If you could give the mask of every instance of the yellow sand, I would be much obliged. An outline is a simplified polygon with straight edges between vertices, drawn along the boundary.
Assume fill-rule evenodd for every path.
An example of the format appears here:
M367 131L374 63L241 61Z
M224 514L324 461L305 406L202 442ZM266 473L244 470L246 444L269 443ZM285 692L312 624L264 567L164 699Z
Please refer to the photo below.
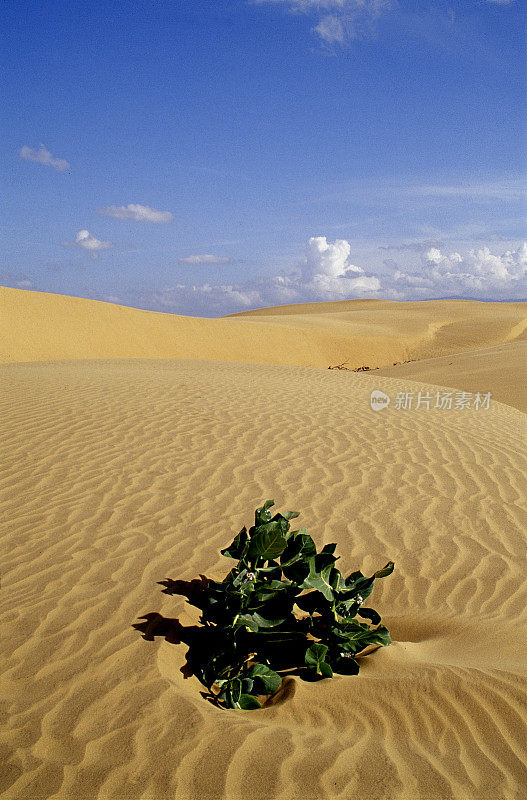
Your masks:
M527 788L526 663L525 415L510 405L493 402L489 410L396 410L371 411L369 401L373 383L393 398L398 391L436 391L437 387L402 378L283 365L234 362L249 351L256 324L261 324L263 358L309 353L308 310L296 329L263 319L190 320L5 289L10 309L18 303L2 335L11 331L3 360L49 360L45 363L12 363L1 366L0 435L2 442L2 640L0 790L6 800L321 800L365 797L382 800L520 800ZM192 625L198 614L179 597L163 595L155 582L167 578L222 577L230 564L218 553L268 496L282 509L297 509L319 545L336 540L343 570L372 570L394 558L396 572L377 584L371 603L381 613L396 642L363 660L360 676L306 684L290 678L277 705L256 712L222 712L202 700L196 678L181 675L186 646L146 641L130 626L141 616L154 611ZM522 305L467 304L458 317L463 347L515 345ZM185 342L187 360L160 359L170 330L172 347ZM401 338L412 328L402 303L377 311L401 316ZM86 360L89 343L98 358L105 338L95 330L106 318L107 360ZM489 335L471 339L468 320L485 319ZM141 343L157 358L129 360ZM455 311L435 303L436 313L452 320ZM270 329L278 332L279 353L272 353ZM416 306L413 336L418 339L420 303ZM222 361L206 360L213 345L221 354ZM210 330L216 323L225 334L215 342Z
M472 301L436 301L422 302L354 301L286 306L217 319L195 318L144 311L92 300L0 287L0 362L36 361L79 358L191 358L324 367L344 363L349 367L390 365L395 361L428 358L527 338L527 307L525 303L484 303Z
M375 381L377 375L415 380L451 387L463 391L483 394L490 392L495 400L509 404L527 413L527 340L523 339L476 350L388 367L369 373Z

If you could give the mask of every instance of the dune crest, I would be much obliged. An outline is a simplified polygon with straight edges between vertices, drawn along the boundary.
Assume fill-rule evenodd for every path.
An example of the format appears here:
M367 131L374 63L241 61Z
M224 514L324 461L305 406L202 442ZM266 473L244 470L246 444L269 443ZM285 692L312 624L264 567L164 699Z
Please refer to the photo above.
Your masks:
M525 303L484 303L473 301L443 301L406 302L363 300L310 304L253 311L216 319L189 317L146 311L87 299L0 287L0 362L59 360L77 358L166 358L201 359L323 367L346 362L349 367L390 365L395 361L428 358L526 338L527 311Z

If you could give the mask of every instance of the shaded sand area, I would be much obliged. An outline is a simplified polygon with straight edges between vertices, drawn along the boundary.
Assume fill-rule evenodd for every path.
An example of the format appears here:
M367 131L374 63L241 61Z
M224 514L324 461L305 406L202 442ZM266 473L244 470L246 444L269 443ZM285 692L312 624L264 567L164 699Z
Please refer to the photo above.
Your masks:
M507 405L492 402L490 410L370 411L371 375L303 367L196 360L115 360L8 364L0 367L2 460L2 667L1 789L4 800L169 800L352 800L520 800L527 793L525 509L525 414ZM366 573L393 558L396 572L376 585L371 604L381 612L396 642L365 659L359 676L307 684L291 678L276 705L254 712L222 712L201 699L197 679L181 674L186 648L161 638L146 642L130 625L151 611L190 625L198 619L182 597L163 595L155 582L166 578L223 577L230 563L218 554L263 499L273 496L279 509L297 509L318 544L337 541L343 571L360 568ZM375 385L390 395L424 385L375 374ZM27 336L23 358L37 359L34 329ZM502 338L520 321L516 317L500 324ZM252 331L253 321L237 321Z

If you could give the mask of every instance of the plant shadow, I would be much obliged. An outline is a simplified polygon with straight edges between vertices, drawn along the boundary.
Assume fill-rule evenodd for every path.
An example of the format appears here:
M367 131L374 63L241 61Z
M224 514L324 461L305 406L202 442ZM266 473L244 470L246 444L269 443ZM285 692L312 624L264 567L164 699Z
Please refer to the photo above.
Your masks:
M141 633L145 641L155 641L156 637L161 637L171 644L178 645L183 643L188 646L185 663L180 669L184 679L194 676L199 678L204 664L217 643L218 635L215 626L203 625L182 625L178 618L164 617L160 612L150 612L138 618L140 622L133 623L132 627ZM201 609L201 599L210 581L205 575L200 574L200 578L187 581L168 578L157 582L163 586L162 592L169 595L178 595L186 597L189 604ZM282 687L264 703L264 707L279 705L295 694L294 675L307 680L315 679L302 667L291 667L290 663L294 658L289 659L285 653L285 661L281 670L277 665L277 672L283 676ZM217 706L219 705L214 694L208 691L200 691L201 696Z

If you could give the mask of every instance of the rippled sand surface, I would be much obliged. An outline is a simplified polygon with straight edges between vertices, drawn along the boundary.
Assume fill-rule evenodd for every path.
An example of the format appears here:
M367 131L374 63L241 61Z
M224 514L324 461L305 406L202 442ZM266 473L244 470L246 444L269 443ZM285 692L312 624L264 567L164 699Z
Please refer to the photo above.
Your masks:
M2 510L2 706L0 788L6 800L169 800L310 800L370 798L381 800L519 800L527 795L526 742L526 614L525 415L510 406L492 402L489 410L397 410L394 403L379 413L370 410L371 375L290 366L189 360L119 359L10 364L1 367ZM360 675L308 684L289 678L275 705L255 712L223 712L203 701L196 678L182 676L186 647L163 639L145 640L131 625L153 611L191 625L198 617L182 597L164 595L156 582L166 578L223 577L229 565L219 552L268 496L282 509L296 509L318 544L337 541L343 570L373 570L393 558L396 572L377 584L371 604L381 612L396 641L363 660ZM410 380L376 375L375 386L389 394L427 388Z

